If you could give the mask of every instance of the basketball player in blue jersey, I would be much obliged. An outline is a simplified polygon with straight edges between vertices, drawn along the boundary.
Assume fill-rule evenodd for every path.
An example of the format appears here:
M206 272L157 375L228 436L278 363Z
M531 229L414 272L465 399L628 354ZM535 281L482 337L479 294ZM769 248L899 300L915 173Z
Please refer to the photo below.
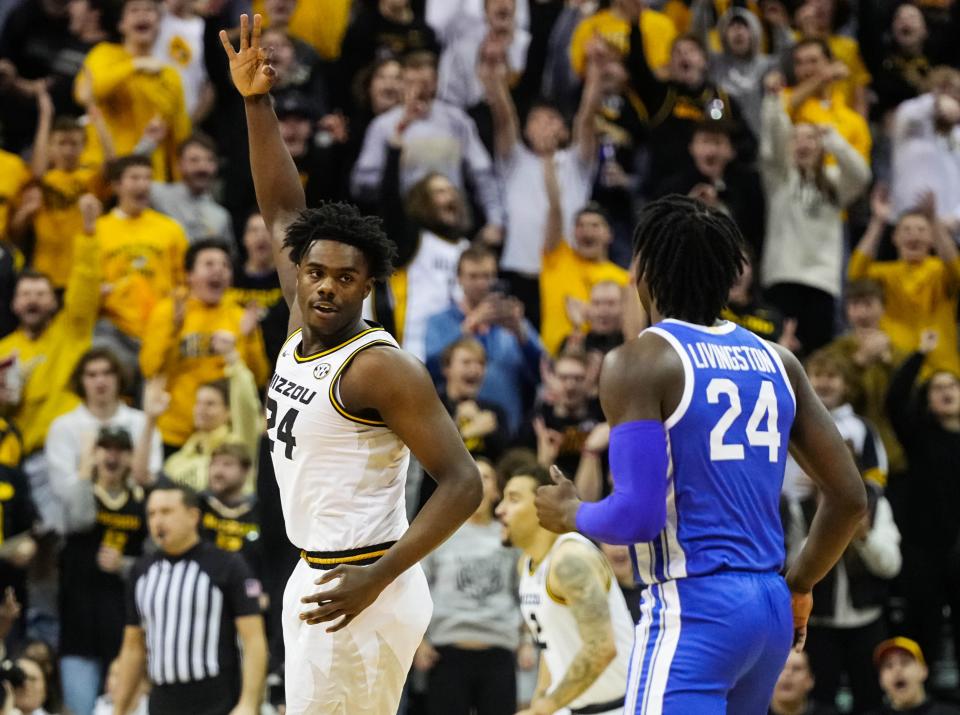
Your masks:
M260 43L261 17L241 16L240 51L220 32L235 86L243 96L250 143L250 160L259 207L272 236L281 286L290 310L289 337L282 348L266 396L268 446L274 466L287 535L302 555L285 588L282 616L285 651L286 712L290 715L387 715L397 712L405 677L432 614L429 588L418 562L454 532L476 510L481 498L480 475L421 362L401 350L385 329L362 319L362 305L376 281L390 277L395 248L385 235L378 219L362 216L352 205L328 203L307 210L297 169L283 141L269 93L277 75ZM411 451L438 486L408 529L403 491Z
M687 197L670 196L646 206L634 236L639 296L654 325L607 356L600 377L601 406L612 427L609 452L615 491L600 503L580 503L572 483L554 468L555 485L539 488L536 503L542 526L556 532L578 531L600 542L630 545L638 582L645 584L628 679L625 713L683 715L764 715L791 644L801 649L812 604L811 590L842 555L866 509L865 489L852 457L792 353L718 317L744 263L741 233L727 216ZM803 550L784 580L780 573L785 557L778 507L788 447L819 487L822 498Z

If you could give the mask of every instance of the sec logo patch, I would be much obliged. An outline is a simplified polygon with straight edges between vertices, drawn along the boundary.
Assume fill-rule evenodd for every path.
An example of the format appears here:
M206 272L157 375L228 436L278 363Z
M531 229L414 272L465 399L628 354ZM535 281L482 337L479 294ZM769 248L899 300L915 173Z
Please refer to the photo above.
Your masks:
M313 371L314 377L319 380L321 380L329 374L331 367L328 363L321 363L316 366Z

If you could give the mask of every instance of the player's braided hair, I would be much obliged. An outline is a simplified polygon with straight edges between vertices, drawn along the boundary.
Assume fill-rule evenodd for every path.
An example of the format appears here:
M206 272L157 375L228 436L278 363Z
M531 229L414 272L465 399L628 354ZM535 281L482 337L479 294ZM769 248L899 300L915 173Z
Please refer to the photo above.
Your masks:
M662 315L708 326L716 321L727 301L729 290L741 273L745 262L745 245L741 233L731 218L697 200L685 196L671 195L650 203L642 211L634 234L633 245L634 257L639 256L638 275L644 276L652 297Z
M288 227L284 239L284 247L289 248L291 261L298 265L304 259L313 243L320 240L330 240L354 246L365 255L371 277L381 281L386 280L393 272L397 253L395 245L387 237L382 227L382 222L378 217L362 215L355 206L342 202L321 202L317 207L303 210Z

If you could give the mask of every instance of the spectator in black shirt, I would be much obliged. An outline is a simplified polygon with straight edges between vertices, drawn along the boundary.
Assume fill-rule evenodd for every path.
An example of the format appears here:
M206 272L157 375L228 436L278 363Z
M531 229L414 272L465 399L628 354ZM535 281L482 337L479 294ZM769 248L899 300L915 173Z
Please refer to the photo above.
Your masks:
M893 715L899 713L910 715L960 715L960 711L957 707L936 702L928 697L925 686L929 673L922 651L916 642L904 637L896 637L880 643L875 649L874 660L879 672L880 684L887 698L887 704L873 715Z
M786 319L778 309L764 303L757 298L757 292L754 285L753 259L749 259L744 262L741 275L729 291L727 307L721 312L721 317L749 330L763 339L778 343L791 350L797 351L799 344L796 340L796 331L797 321L793 319Z
M158 552L140 559L131 574L127 591L127 618L115 705L117 712L127 713L145 672L152 683L149 708L152 715L256 715L260 708L266 669L266 644L259 602L261 589L240 555L224 553L211 544L199 540L198 527L200 515L198 494L187 487L164 484L154 489L147 501L148 526ZM242 675L239 642L242 649Z
M641 616L640 606L641 596L645 586L637 584L633 569L629 548L621 545L601 544L600 547L612 570L625 599L634 623L639 623Z
M809 698L815 684L810 666L809 657L806 652L791 650L783 669L776 683L768 715L837 715L833 708L817 703Z
M270 234L260 213L255 212L247 219L242 237L245 259L234 268L232 287L228 290L227 298L246 307L256 306L268 361L272 365L288 335L289 309L283 297L277 272Z
M108 426L101 429L92 448L86 450L64 506L65 541L60 560L60 613L61 635L60 648L66 706L76 715L88 715L92 712L107 667L120 649L125 621L123 613L125 578L141 553L146 533L143 490L129 485L133 444L129 432L122 428Z
M221 550L232 553L241 553L254 576L261 579L263 555L259 540L261 516L256 493L244 493L253 461L245 445L234 442L226 442L213 450L208 471L208 489L201 493L201 507L202 517L200 530L201 538L212 543Z
M0 545L0 592L6 595L7 589L12 588L16 601L23 605L21 612L12 627L12 640L16 642L23 637L23 614L26 610L26 570L36 554L37 545L31 534L38 516L26 478L21 469L0 465L0 510L2 541Z

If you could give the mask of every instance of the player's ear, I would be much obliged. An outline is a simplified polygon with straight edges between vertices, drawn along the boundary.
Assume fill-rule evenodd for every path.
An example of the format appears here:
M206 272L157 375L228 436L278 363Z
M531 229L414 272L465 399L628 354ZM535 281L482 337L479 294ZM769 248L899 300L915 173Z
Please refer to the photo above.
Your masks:
M375 279L372 277L368 277L365 282L364 293L364 298L368 297L373 289L375 284Z

